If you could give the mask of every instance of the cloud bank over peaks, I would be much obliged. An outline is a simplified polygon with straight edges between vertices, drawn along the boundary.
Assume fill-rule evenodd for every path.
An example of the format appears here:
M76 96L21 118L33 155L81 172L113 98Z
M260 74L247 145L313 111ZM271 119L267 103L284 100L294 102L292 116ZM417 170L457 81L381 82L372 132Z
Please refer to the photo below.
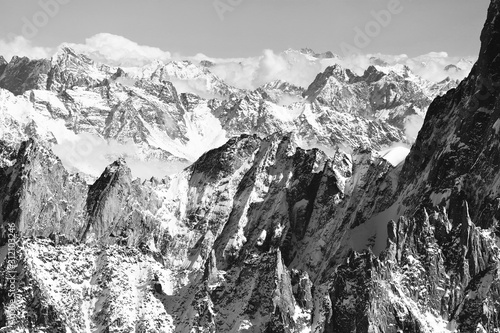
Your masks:
M124 37L106 33L100 33L85 40L84 44L70 43L63 44L72 48L77 52L85 54L95 61L113 66L130 67L141 67L152 63L157 60L164 62L176 60L188 60L196 64L202 62L209 67L210 71L232 86L243 89L254 89L274 80L286 81L297 86L306 87L314 80L317 74L334 64L338 64L361 75L368 66L373 65L384 67L388 70L400 68L407 66L416 74L427 80L437 82L441 81L447 77L454 79L462 79L467 76L475 61L474 57L461 58L451 56L444 52L434 52L411 58L404 54L398 55L373 54L359 55L343 58L336 56L331 57L318 56L310 49L296 50L288 50L278 53L270 49L266 50L259 56L244 58L213 58L200 53L194 56L186 56L162 50L156 47L140 45ZM61 46L53 48L35 46L28 40L21 35L9 40L0 40L0 52L8 61L13 55L26 56L33 58L50 58Z
M101 63L106 63L113 66L143 66L150 63L155 60L167 61L171 58L171 54L158 48L154 47L140 45L124 37L106 33L101 33L86 39L85 44L66 44L77 52L86 54L94 60Z
M8 61L14 56L28 57L32 59L49 58L53 55L54 51L51 47L44 47L34 46L30 40L22 36L17 36L11 39L0 39L0 56L2 56Z

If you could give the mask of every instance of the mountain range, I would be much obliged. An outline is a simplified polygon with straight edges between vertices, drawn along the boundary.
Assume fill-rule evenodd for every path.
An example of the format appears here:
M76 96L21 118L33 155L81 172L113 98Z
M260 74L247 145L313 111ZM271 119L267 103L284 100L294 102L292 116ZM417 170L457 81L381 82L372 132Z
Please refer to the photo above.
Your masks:
M390 66L375 58L361 76L338 64L327 67L306 88L278 79L251 90L234 87L211 72L212 63L187 61L155 62L142 67L123 68L100 63L66 46L50 59L32 60L25 58L0 59L0 309L0 332L475 332L500 332L500 194L500 93L500 0L492 0L481 36L481 49L477 61L464 81L428 82L405 65ZM298 51L311 57L337 58L305 49ZM159 165L161 176L144 171L144 166Z

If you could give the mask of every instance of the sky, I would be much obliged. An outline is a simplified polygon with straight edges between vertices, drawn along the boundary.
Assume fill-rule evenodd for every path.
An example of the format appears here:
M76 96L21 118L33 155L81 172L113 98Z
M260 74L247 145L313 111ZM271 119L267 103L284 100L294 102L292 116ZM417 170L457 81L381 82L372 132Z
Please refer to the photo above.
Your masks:
M102 32L124 37L141 45L151 46L173 54L194 55L201 53L213 57L223 58L257 56L267 49L278 52L291 48L297 49L308 47L320 52L329 51L342 55L351 46L362 53L406 54L412 57L433 52L445 52L454 56L477 56L480 47L479 36L487 14L488 0L139 0L0 0L0 43L0 49L20 35L33 47L55 47L64 42L81 43Z

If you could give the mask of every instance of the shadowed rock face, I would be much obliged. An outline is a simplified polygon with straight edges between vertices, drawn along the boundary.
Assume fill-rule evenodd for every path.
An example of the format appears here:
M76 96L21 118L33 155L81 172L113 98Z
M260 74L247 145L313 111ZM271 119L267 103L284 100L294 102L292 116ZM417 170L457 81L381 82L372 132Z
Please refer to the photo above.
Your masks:
M51 66L50 64L50 60L31 60L25 57L22 58L14 56L9 63L5 66L5 59L2 59L4 63L0 62L0 87L8 90L17 95L21 95L26 91L32 89L45 89L48 75Z
M499 1L492 1L481 37L482 45L478 61L467 78L455 89L436 99L430 106L423 126L401 172L398 194L405 206L405 215L413 217L406 222L401 220L391 226L395 229L389 239L396 244L402 239L400 229L417 229L430 223L430 231L420 230L421 235L427 234L426 239L419 242L414 239L415 245L407 247L428 258L433 254L425 250L423 244L432 244L441 251L442 264L434 263L428 275L434 279L443 276L442 280L456 289L450 294L432 294L442 301L440 313L446 312L449 319L456 322L460 331L473 332L478 326L490 332L498 326L499 319L498 312L480 308L479 303L499 305L498 260L498 218L500 214L499 177L499 157L498 153L500 114L498 94L499 86L498 48L500 29L498 18L500 14ZM416 227L408 226L411 222L420 224ZM464 294L457 293L456 290L465 290Z
M436 99L429 108L424 125L402 171L400 186L405 191L417 188L425 197L432 193L446 193L448 213L453 220L459 220L464 200L468 203L472 220L483 228L497 228L498 207L498 169L500 165L500 156L498 151L500 116L498 95L500 91L499 70L495 65L498 61L499 23L494 19L498 14L498 4L495 0L491 5L488 14L488 20L481 35L482 45L478 61L467 78L459 86L442 97Z
M46 147L31 140L23 143L16 157L16 163L10 167L5 167L0 170L0 190L2 194L0 199L1 215L1 226L5 231L8 223L14 223L20 235L27 237L34 236L47 237L60 234L70 239L75 239L84 220L84 209L87 186L82 178L77 175L71 175L64 168L57 157ZM8 240L3 233L1 243L5 244Z
M462 327L499 327L494 313L485 314L480 306L485 300L494 308L498 302L497 251L493 238L473 224L466 206L459 224L450 222L445 208L437 207L430 213L425 209L409 217L404 216L387 224L387 243L378 257L364 247L378 247L377 225L370 226L373 216L389 208L398 194L395 180L400 170L365 151L349 156L340 152L331 159L318 150L305 151L297 147L289 136L276 135L263 139L252 136L234 138L221 148L208 152L194 165L175 177L141 183L133 181L123 159L111 164L94 184L78 192L80 220L57 219L58 205L47 206L45 214L54 222L41 230L29 223L19 224L19 235L39 237L23 240L23 258L18 269L26 276L25 283L36 290L48 290L42 297L52 304L49 313L34 304L21 309L43 318L36 324L26 324L10 306L3 310L5 324L36 328L55 317L53 324L84 332L86 326L131 330L143 317L146 330L157 326L167 331L183 332L194 326L207 330L228 331L250 327L257 331L300 331L309 327L321 332L342 332L398 329L411 332L429 332L433 324L427 314ZM28 221L24 207L35 202L45 207L47 194L65 193L83 182L60 183L57 169L60 162L54 158L48 172L36 172L36 201L29 196L31 183L20 185L23 190L14 204L22 208L3 217L4 224L15 220ZM15 177L13 170L23 165L35 175L35 165L45 151L33 142L28 142L21 147L17 163L1 173L7 183L27 181L22 177ZM127 304L138 302L149 312L131 316ZM30 301L34 296L23 287L18 300ZM108 305L101 309L93 306L95 298ZM97 287L90 290L85 287L91 281L100 281ZM67 289L67 281L74 283Z
M1 77L4 71L7 66L8 63L7 62L3 56L0 56L0 77Z
M261 138L256 135L242 135L201 156L193 165L177 175L162 180L134 181L123 159L112 163L90 187L77 176L68 174L49 149L32 140L23 143L12 164L0 167L0 244L5 254L10 222L15 224L19 241L17 298L8 305L8 273L0 273L0 325L13 330L95 332L334 332L494 332L500 329L499 227L500 211L499 139L500 131L499 90L500 0L492 0L482 38L480 58L468 78L457 87L431 104L421 132L404 164L395 167L369 150L355 150L351 155L338 150L329 156L316 149L300 149L291 133L280 133ZM350 79L334 69L329 69L319 83ZM380 80L372 67L365 75L370 80ZM319 86L312 88L316 99L323 92ZM1 272L8 267L4 259ZM185 95L181 103L190 103Z

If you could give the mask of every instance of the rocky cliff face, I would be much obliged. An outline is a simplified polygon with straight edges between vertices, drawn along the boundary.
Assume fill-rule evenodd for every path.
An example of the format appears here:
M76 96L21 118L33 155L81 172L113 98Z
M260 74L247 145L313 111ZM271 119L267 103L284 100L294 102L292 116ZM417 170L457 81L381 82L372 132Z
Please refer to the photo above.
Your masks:
M332 209L355 211L356 202L342 199L346 191L351 191L356 186L346 179L353 178L367 184L378 178L375 174L391 169L390 164L365 152L359 156L367 166L353 172L351 157L339 152L332 161L319 150L306 151L297 147L290 136L274 135L263 140L255 136L243 136L231 140L225 145L202 156L193 166L176 176L161 182L155 180L141 184L131 180L130 172L122 160L110 165L86 193L83 181L74 180L65 184L50 176L50 169L41 173L30 192L37 198L19 195L16 203L4 203L4 223L15 223L20 238L32 236L52 239L51 244L43 240L27 239L20 245L25 257L19 267L21 273L32 269L28 260L37 260L38 252L51 253L64 246L78 252L73 246L107 249L111 246L138 248L165 270L151 284L155 299L150 306L163 306L176 330L181 331L197 326L231 330L249 327L260 330L287 325L308 326L312 317L313 287L310 277L320 273L323 259L316 246L324 247L325 251L346 252L348 247L340 243L332 250L329 244L311 244L311 233L346 233L349 224L329 220ZM77 218L67 222L65 215L43 215L46 220L62 226L73 226L73 231L47 227L35 229L40 223L27 224L32 220L24 215L40 210L24 206L34 202L45 207L44 198L51 194L70 196L67 191L78 185L73 202L79 202ZM93 306L78 302L63 310L65 318L74 318L63 324L77 331L82 330L81 318L90 318L88 324L93 330L105 324L92 316ZM15 172L17 164L5 170L5 183L13 183L13 188L26 188L15 184L27 180ZM73 286L77 294L84 293L84 285L93 283L93 276L101 274L98 267L88 267L87 279ZM52 282L58 271L39 263L36 274ZM55 301L61 290L49 287L51 282L36 281L40 288L47 291ZM12 325L21 325L13 311L15 304L5 310L5 315ZM100 317L123 316L123 308L119 307ZM302 256L316 256L314 262L303 261ZM31 297L23 291L18 299L26 301ZM58 211L58 206L49 206L46 214ZM59 160L54 159L50 166L61 168ZM22 313L38 311L27 306ZM48 179L53 181L52 188L44 185ZM20 208L9 211L9 204ZM118 260L114 269L122 269ZM328 208L328 201L337 207ZM87 260L78 256L72 260ZM281 284L276 287L276 278Z
M36 144L32 139L22 144L17 155L13 166L3 168L0 174L0 187L3 194L1 199L2 225L6 228L6 223L15 223L21 235L28 237L35 236L47 237L54 235L61 234L70 239L75 237L78 229L82 227L84 199L87 191L87 187L84 181L77 175L69 174L50 150L44 146Z
M3 69L0 78L0 87L6 88L16 95L23 94L25 91L33 89L45 89L48 77L48 73L50 69L50 60L31 60L25 57L22 58L14 56L8 64L3 63L2 65Z
M427 105L422 97L439 88L420 89L410 74L385 73L372 66L359 77L337 66L326 69L307 90L276 81L255 91L234 94L225 101L207 100L193 94L178 94L172 84L140 77L130 86L120 84L128 75L121 70L100 67L66 49L63 64L48 69L54 79L47 90L32 90L28 94L53 93L63 100L69 119L80 111L78 127L100 121L97 108L83 108L75 95L93 93L104 101L119 101L101 125L113 136L136 137L136 143L149 142L146 133L162 133L186 141L195 117L214 117L228 133L246 132L205 153L183 172L162 179L134 180L124 158L111 163L90 186L80 176L70 174L50 149L50 135L33 123L32 132L25 130L23 119L0 109L24 137L36 137L18 145L4 139L0 167L0 254L2 269L0 276L0 324L2 332L360 332L495 332L500 330L499 163L498 147L500 128L498 54L500 30L500 1L492 0L482 38L480 57L468 78L430 104L423 127L404 163L392 163L375 149L380 143L403 138L402 115ZM334 149L326 154L320 150L300 148L310 137L321 142L320 136L333 136L333 140L347 140L354 149ZM275 110L292 110L296 106L276 108L282 96L303 94L308 101L297 119ZM16 86L22 94L46 74ZM334 131L356 121L362 124L360 131ZM113 75L90 81L89 68ZM9 239L16 238L15 261L10 260ZM12 94L3 93L13 106L20 102ZM8 295L14 274L15 297ZM168 70L152 69L153 77ZM120 118L129 126L125 133ZM437 86L450 87L447 81ZM264 136L279 127L279 132ZM366 135L371 141L361 144Z

